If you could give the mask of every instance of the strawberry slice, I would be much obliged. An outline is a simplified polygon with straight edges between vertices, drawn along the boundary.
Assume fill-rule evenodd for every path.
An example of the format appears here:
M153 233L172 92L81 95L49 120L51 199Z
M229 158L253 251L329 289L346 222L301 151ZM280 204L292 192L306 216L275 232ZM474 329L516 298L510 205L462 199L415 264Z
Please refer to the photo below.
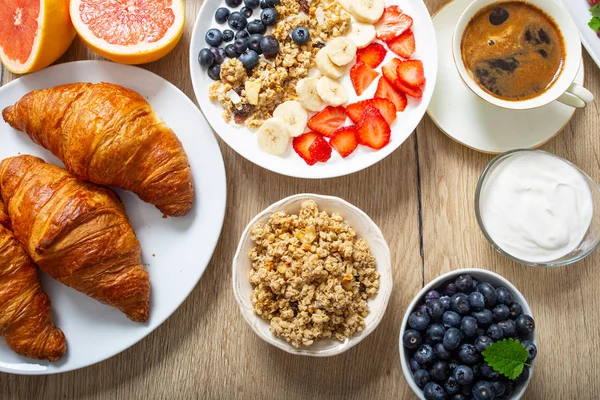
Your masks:
M402 13L401 9L397 6L390 6L384 10L384 12L381 18L376 24L377 38L387 43L391 42L412 27L413 21L411 17Z
M329 160L331 156L332 152L332 148L329 143L325 140L323 136L318 135L313 142L309 148L309 152L313 160L315 160L318 162L325 162Z
M400 91L405 94L414 98L422 98L423 94L423 93L422 89L418 87L414 87L407 85L399 79L395 80L392 84Z
M380 149L384 147L389 143L391 135L391 131L390 127L378 109L369 105L365 110L361 120L357 126L357 136L359 143L375 149Z
M374 69L362 62L358 62L351 68L350 72L350 76L353 86L355 90L356 94L360 96L371 84L379 74Z
M309 120L308 125L309 128L314 131L329 137L340 127L345 123L347 116L344 107L340 106L337 107L329 106L324 109L315 115Z
M293 139L293 147L295 151L307 164L312 166L318 162L313 156L310 151L311 147L315 141L320 135L315 132L307 132Z
M377 89L375 94L375 98L384 98L390 100L395 106L397 112L401 112L404 111L407 105L407 99L406 95L395 88L385 77L381 77L379 81Z
M358 145L357 134L357 130L355 126L347 126L336 130L330 140L330 145L344 158L345 158L354 152Z
M423 64L420 60L408 60L406 61L402 61L397 67L397 71L398 79L403 83L414 88L417 88L425 84L426 80L425 80Z
M407 30L398 37L388 44L389 48L395 53L404 58L408 59L412 57L416 49L415 37L411 30Z
M412 87L404 83L399 79L398 70L400 66L403 61L396 58L394 58L382 67L382 71L385 78L391 83L400 91L412 97L417 98L421 98L423 94L422 89L416 87Z
M383 98L376 98L362 101L348 105L346 109L346 112L350 118L355 124L359 123L367 107L373 107L377 109L385 119L389 125L393 124L396 118L396 109L394 105L390 100Z
M379 43L373 43L366 47L362 49L358 49L357 54L357 62L361 62L361 61L372 68L376 68L382 63L385 58L387 51L383 45Z

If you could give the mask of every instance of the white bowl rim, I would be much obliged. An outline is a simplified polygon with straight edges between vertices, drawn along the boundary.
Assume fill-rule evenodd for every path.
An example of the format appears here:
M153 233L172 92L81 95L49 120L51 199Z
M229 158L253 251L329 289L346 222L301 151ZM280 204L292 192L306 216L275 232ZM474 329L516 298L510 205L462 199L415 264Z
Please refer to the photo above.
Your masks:
M271 205L256 215L248 224L242 234L232 262L232 283L234 295L242 315L257 336L266 342L290 354L314 357L328 357L338 355L350 349L367 337L377 328L386 312L393 288L391 254L386 240L377 224L362 210L339 197L306 193L287 197ZM300 198L307 200L311 199L319 204L319 200L324 200L336 202L343 204L371 224L376 235L382 239L384 253L384 261L377 260L377 269L380 275L380 283L382 278L389 279L390 287L388 291L382 291L383 285L380 284L380 290L377 296L384 296L382 306L383 310L376 319L363 330L360 335L345 340L342 346L337 345L334 349L315 350L304 347L296 349L291 344L272 335L265 336L258 330L252 322L260 318L254 313L247 313L243 305L244 299L237 289L236 283L239 279L236 266L240 258L251 227L267 214L271 214L279 210L282 205Z
M439 276L432 280L420 290L410 303L401 322L399 340L399 354L403 373L407 382L415 394L419 399L424 400L423 391L416 384L409 366L405 352L402 340L403 335L408 322L408 318L416 306L429 290L436 288L442 283L463 274L470 274L477 278L475 275L479 275L490 276L503 282L504 287L510 290L512 295L517 294L517 300L523 309L523 313L533 317L532 311L525 297L509 280L498 274L492 271L478 268L467 268L450 271ZM519 400L524 394L532 378L535 364L535 359L530 368L530 374L528 379L518 392L516 390L510 400ZM532 342L537 345L537 328L532 335Z

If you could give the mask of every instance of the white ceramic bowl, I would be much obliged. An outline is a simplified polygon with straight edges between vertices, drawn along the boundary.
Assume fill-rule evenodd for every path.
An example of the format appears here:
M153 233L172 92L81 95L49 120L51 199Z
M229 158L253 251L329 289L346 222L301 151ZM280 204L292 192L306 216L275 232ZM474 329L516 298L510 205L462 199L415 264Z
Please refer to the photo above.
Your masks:
M383 318L392 290L392 278L390 250L378 226L361 210L340 198L311 194L299 194L284 199L270 206L255 217L248 225L243 233L233 261L233 268L232 281L234 294L243 316L255 333L266 342L292 354L317 357L325 357L341 354L357 344L373 332ZM325 211L329 214L335 212L340 214L344 219L355 231L358 237L366 240L376 260L377 269L380 274L380 289L375 299L369 301L369 314L365 319L365 329L351 338L341 342L334 339L324 339L316 341L312 346L295 348L283 339L274 336L270 331L270 323L254 313L250 298L253 287L249 281L248 276L251 269L251 261L247 255L254 246L250 233L251 226L259 222L266 222L274 212L283 211L289 214L298 214L302 202L310 199L314 200L321 211Z
M514 301L519 303L522 307L523 313L533 317L532 312L525 298L522 294L513 284L503 277L491 271L480 269L461 269L446 273L433 280L422 289L409 305L402 321L399 340L400 359L404 375L410 387L420 400L424 400L423 391L415 382L410 368L408 352L405 351L402 339L408 323L408 319L410 315L419 304L424 302L425 295L428 291L441 287L445 282L452 281L462 274L469 274L481 282L487 282L496 287L505 286L511 294ZM530 376L526 383L520 387L515 389L514 395L509 400L517 400L521 398L525 392L533 374L533 369L534 361L530 369ZM536 330L534 330L531 341L537 345L536 336Z

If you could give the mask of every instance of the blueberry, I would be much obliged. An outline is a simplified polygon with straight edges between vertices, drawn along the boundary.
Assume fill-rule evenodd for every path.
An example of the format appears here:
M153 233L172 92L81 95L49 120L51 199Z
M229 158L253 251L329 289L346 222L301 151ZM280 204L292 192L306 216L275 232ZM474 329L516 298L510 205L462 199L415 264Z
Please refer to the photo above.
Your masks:
M266 32L267 28L261 21L256 19L248 23L247 30L249 34L263 34Z
M408 321L408 325L412 328L422 332L426 330L430 322L429 316L425 313L417 311L410 314Z
M432 321L436 321L436 322L441 320L444 313L444 308L440 300L438 299L433 299L435 300L430 300L427 304L427 310L430 317Z
M276 24L278 20L278 15L277 11L273 8L266 8L261 12L261 16L260 18L263 23L267 26L272 26Z
M266 3L266 0L261 0L260 3L260 7L261 9L265 9L269 7Z
M494 394L494 390L490 382L484 381L479 381L473 386L472 393L474 400L493 400L495 396Z
M478 336L474 343L475 348L480 352L482 352L488 347L493 344L493 340L490 337L486 336Z
M491 382L494 392L496 398L500 397L505 393L506 387L504 382L502 381L494 381L496 382Z
M425 303L423 303L416 306L414 311L423 312L421 313L427 314L427 308Z
M526 349L528 353L528 356L527 361L531 361L535 359L537 355L537 349L536 345L532 342L528 340L525 340L521 342L522 344Z
M428 326L426 333L426 342L431 344L435 343L442 342L446 331L443 325L441 324L435 324L435 323Z
M472 292L469 296L469 302L472 310L479 311L485 308L485 298L482 293L478 292Z
M458 394L460 391L460 387L457 382L453 377L451 377L444 383L443 387L446 393L450 395Z
M439 292L435 290L429 290L425 295L425 302L427 303L432 300L436 300L440 298L441 296Z
M239 56L239 60L241 61L244 68L247 69L251 69L257 65L259 61L259 56L255 51L251 50L247 50Z
M215 13L215 21L220 24L222 24L226 22L230 14L230 13L229 9L222 7L223 8L218 8Z
M225 4L229 7L234 8L240 6L242 2L242 0L225 0Z
M465 365L460 365L456 367L453 373L453 376L457 383L461 385L468 385L473 383L474 378L474 374L471 368Z
M460 329L463 334L467 337L473 337L477 335L477 331L478 327L477 321L474 317L470 316L465 316L462 320L460 325Z
M451 360L449 364L449 366L451 373L453 373L455 369L459 366L459 361L457 360Z
M450 327L445 333L443 339L443 343L442 341L444 347L449 350L453 350L457 348L460 344L464 337L460 330L454 327Z
M458 291L457 287L456 286L454 283L448 283L442 291L444 295L451 296L457 293Z
M505 390L503 395L502 396L503 399L507 399L511 398L514 392L515 388L515 387L514 383L510 381L506 381L504 385L505 386Z
M232 44L230 44L226 46L224 50L227 57L233 59L233 58L237 58L239 55L239 54L236 50L234 45Z
M470 311L470 307L467 295L463 293L457 293L451 297L451 309L459 314L466 314Z
M418 369L420 370L415 371L413 375L414 380L418 387L422 389L431 379L431 375L430 374L427 370L423 369Z
M420 365L413 356L409 360L409 364L410 368L413 373L418 370L422 368L421 367Z
M477 289L477 287L480 283L477 279L473 277L472 280L472 286L471 291L476 291Z
M404 346L410 349L414 349L420 346L422 342L422 337L420 333L416 330L412 329L407 329L409 330L406 330L403 336L403 342Z
M241 39L245 38L248 39L250 35L246 30L239 30L235 35L235 39Z
M244 3L246 7L253 9L259 7L260 3L260 0L244 0Z
M473 345L469 344L462 344L459 349L458 358L459 356L460 361L467 365L471 365L475 364L479 361L480 357L479 353Z
M449 350L444 347L443 343L436 343L433 347L435 356L439 359L446 361L450 361L452 357L452 355Z
M439 384L432 382L428 382L425 386L423 390L423 395L426 400L443 400L448 399L444 390Z
M485 309L478 312L476 312L472 313L472 316L476 318L479 326L484 327L486 327L490 325L493 321L493 315L491 311L487 309Z
M219 81L220 79L220 74L221 70L220 65L216 64L215 64L208 69L208 74L210 78L216 81Z
M268 7L274 7L280 4L280 0L265 0Z
M485 362L481 364L480 369L480 373L481 375L489 380L494 381L499 379L500 378L500 374L494 370L490 365Z
M497 325L501 328L503 332L503 336L506 338L512 338L516 337L517 333L516 324L514 320L508 319L503 321L497 323Z
M241 30L245 29L247 25L247 21L246 17L240 12L236 11L231 13L228 19L228 23L231 29L238 31Z
M489 307L493 307L497 302L497 296L496 291L492 285L488 283L484 282L485 283L480 283L477 287L477 291L483 294L484 297L486 301L486 305Z
M216 29L210 29L206 32L205 37L206 43L210 45L210 46L217 47L222 43L222 34L220 30Z
M503 339L504 338L504 334L502 329L499 325L495 324L493 324L488 327L487 332L487 336L488 336L494 341L498 341Z
M450 397L450 400L465 400L469 399L463 394L461 392Z
M519 316L518 316L515 322L516 322L516 327L519 332L523 334L527 334L533 332L535 328L535 323L532 317L523 314Z
M455 283L458 290L460 292L470 293L472 290L473 284L473 280L472 276L467 274L463 274L456 278Z
M254 34L250 36L249 41L249 49L250 49L256 52L260 55L262 52L260 45L261 39L262 41L263 36L259 34Z
M302 27L298 27L293 30L291 37L292 35L292 40L298 45L303 45L307 44L310 40L310 33L307 28Z
M214 63L218 65L221 65L223 62L225 58L225 54L223 49L215 47L211 47L210 50L213 54L215 59Z
M428 344L422 344L419 348L414 354L414 358L418 363L419 365L424 366L431 365L435 361L435 357L432 346Z
M509 306L512 304L513 300L512 301L512 296L508 290L504 287L500 287L496 289L497 298L499 303Z
M198 60L201 66L206 68L210 67L214 64L215 58L213 54L210 49L206 48L205 48L200 51L198 56Z
M493 317L495 321L502 321L506 319L510 316L510 311L509 307L503 304L499 304L493 308L492 311Z
M516 386L520 385L524 383L528 380L530 373L529 369L526 367L525 366L521 374L513 381Z
M260 46L263 53L266 57L272 57L278 54L280 49L280 45L277 39L272 35L267 35L262 38L260 42Z
M444 361L440 360L437 360L433 365L430 371L432 378L437 381L444 381L448 378L450 373L448 363Z
M222 39L225 43L229 42L233 40L235 35L233 31L228 29L227 29L223 31L222 35Z
M250 18L252 16L253 12L253 10L252 9L247 7L243 7L240 11L246 18Z
M510 318L515 319L520 315L524 312L523 311L522 307L519 303L515 302L513 302L510 307Z
M444 310L444 311L448 311L450 308L450 306L451 300L449 296L443 296L439 299L441 303Z
M442 320L443 324L447 327L459 327L461 322L462 317L460 315L453 311L445 311L442 316Z
M248 49L249 41L247 38L239 38L237 39L236 39L233 46L238 54L242 54L244 52Z

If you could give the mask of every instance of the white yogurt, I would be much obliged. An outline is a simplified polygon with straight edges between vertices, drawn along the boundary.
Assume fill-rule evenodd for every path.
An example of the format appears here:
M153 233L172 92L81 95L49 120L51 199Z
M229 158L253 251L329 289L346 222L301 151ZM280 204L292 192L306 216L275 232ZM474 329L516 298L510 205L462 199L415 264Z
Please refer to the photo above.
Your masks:
M579 171L560 159L542 152L522 152L513 155L500 162L488 176L481 191L479 205L482 222L488 234L495 243L507 253L519 259L530 262L550 262L565 256L578 247L585 235L591 223L593 212L592 194L586 180Z

